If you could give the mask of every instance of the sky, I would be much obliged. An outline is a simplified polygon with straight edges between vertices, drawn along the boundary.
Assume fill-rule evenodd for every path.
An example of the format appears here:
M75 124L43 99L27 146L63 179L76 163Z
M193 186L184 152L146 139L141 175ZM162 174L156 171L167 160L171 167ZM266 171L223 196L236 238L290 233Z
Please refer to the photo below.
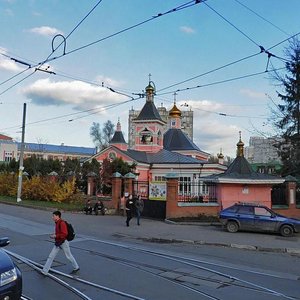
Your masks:
M271 121L271 108L279 102L276 92L282 88L272 78L272 68L280 69L285 66L285 50L289 44L289 39L300 31L300 0L209 0L205 1L163 0L91 0L87 1L69 0L0 0L0 132L20 142L24 102L26 106L25 142L91 147L95 146L90 135L90 129L94 121L102 126L109 119L115 124L119 119L126 141L128 132L128 113L130 109L142 109L146 99L140 96L151 79L156 87L155 105L171 109L175 98L177 107L183 110L194 110L194 141L200 149L215 155L221 151L226 156L235 157L236 147L241 132L243 141L247 147L250 136L269 136L275 133Z

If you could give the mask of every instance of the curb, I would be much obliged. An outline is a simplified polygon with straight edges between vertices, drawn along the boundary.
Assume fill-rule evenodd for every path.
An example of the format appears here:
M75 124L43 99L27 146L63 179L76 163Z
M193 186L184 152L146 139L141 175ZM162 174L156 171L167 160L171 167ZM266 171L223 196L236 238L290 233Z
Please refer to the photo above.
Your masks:
M283 253L292 254L290 255L300 256L300 249L296 248L272 248L257 246L241 244L230 243L230 244L214 242L198 241L191 240L171 239L165 239L152 237L148 238L135 237L137 239L149 242L158 243L169 243L167 244L174 243L190 244L199 245L215 246L219 247L234 248L244 250L256 251L261 252Z

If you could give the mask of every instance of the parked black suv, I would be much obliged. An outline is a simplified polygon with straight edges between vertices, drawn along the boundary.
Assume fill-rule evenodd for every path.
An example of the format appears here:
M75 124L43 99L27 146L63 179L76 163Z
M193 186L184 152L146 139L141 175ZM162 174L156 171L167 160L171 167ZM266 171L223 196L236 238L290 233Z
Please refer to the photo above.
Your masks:
M276 213L270 209L268 207L253 203L247 203L239 202L234 205L222 210L219 215L220 221L226 228L229 232L233 233L239 230L254 231L260 231L275 232L279 233L284 237L291 236L295 233L300 232L300 220L296 219L290 218L285 217Z
M17 300L21 298L22 292L22 276L20 271L8 254L4 251L0 249L0 299L7 300ZM8 238L0 238L0 247L6 247L10 242Z

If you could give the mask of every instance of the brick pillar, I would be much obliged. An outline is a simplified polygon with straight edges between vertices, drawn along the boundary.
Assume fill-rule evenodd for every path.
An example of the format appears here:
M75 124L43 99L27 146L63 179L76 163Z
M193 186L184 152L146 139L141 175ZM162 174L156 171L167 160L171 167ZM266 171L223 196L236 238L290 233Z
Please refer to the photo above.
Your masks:
M124 193L133 194L133 180L137 177L132 173L126 173L128 174L124 175Z
M166 174L167 184L166 204L166 218L169 219L167 218L177 217L178 205L178 177L177 175L173 173L168 173L170 174Z
M92 196L94 195L95 187L95 180L96 174L93 172L91 172L87 174L87 194L88 196Z
M292 209L296 208L296 182L294 181L290 181L286 182L286 190L289 208Z
M122 188L122 175L119 173L117 172L113 174L112 179L112 195L111 208L118 210L120 209L121 194Z

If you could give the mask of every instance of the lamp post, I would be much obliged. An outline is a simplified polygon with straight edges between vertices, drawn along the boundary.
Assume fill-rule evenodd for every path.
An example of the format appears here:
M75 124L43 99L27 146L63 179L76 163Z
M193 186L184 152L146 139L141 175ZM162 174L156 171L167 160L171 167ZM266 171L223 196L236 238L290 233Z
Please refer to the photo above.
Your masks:
M22 187L22 177L24 168L23 165L24 146L25 129L26 111L26 103L25 102L23 108L23 112L22 131L22 137L20 153L19 163L18 182L17 198L17 202L21 202L22 201L21 197Z
M201 187L200 182L201 172L203 168L203 163L200 163L200 165L198 177L198 200L200 203L200 189ZM203 200L203 197L202 198Z

